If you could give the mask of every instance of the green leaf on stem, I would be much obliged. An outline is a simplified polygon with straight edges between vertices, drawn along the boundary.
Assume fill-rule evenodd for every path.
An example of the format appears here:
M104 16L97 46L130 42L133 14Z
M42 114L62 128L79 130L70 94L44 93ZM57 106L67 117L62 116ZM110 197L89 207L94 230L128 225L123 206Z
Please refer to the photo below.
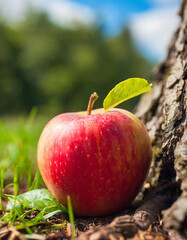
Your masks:
M104 100L103 104L104 110L105 112L123 102L129 99L139 95L146 92L150 90L152 84L149 84L146 79L140 78L130 78L128 79L123 81L116 85L108 94Z

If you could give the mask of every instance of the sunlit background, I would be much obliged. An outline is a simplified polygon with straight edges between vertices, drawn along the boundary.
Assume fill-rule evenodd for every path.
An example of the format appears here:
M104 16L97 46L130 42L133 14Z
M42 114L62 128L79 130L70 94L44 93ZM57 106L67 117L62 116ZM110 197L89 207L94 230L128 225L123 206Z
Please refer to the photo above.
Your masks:
M10 170L12 166L16 167L18 163L24 174L25 168L30 168L30 162L36 166L36 147L41 130L51 117L64 112L86 110L89 97L92 92L96 91L100 97L94 107L102 107L102 102L109 91L119 82L129 77L142 77L151 82L150 74L152 68L158 61L162 61L166 57L167 47L172 35L177 28L179 21L177 14L181 0L75 0L0 0L0 166ZM119 106L132 111L139 98L135 98ZM6 175L12 176L11 171Z
M75 1L61 0L0 0L0 98L0 114L14 114L30 112L33 106L38 107L39 113L47 113L56 114L66 111L76 111L86 109L88 99L93 90L98 92L100 99L96 105L101 107L104 98L108 92L116 83L129 77L140 77L149 78L151 69L154 63L164 59L169 41L179 22L177 12L181 0L135 0L131 1L117 0L79 0ZM131 108L131 104L127 102L127 108Z

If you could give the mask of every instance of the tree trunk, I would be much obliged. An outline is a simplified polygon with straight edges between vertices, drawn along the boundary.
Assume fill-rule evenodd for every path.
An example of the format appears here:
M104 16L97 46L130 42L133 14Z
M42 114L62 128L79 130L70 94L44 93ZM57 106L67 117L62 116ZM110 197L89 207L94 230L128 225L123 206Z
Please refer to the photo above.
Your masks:
M152 95L149 99L147 95L142 100L137 108L137 115L145 121L148 130L153 142L153 161L149 177L149 181L153 184L159 184L164 181L171 182L177 182L179 186L177 198L169 209L163 213L163 218L164 226L168 231L170 239L183 239L187 238L187 116L186 112L187 100L187 1L183 0L179 14L181 17L181 23L179 28L173 37L168 50L168 56L164 63L157 66L154 71L155 80ZM149 108L146 109L142 107L149 100Z
M164 62L156 66L153 72L154 83L152 91L143 96L139 104L136 109L135 113L145 124L152 140L153 150L153 159L151 168L147 180L151 187L144 191L144 199L136 210L130 214L123 215L114 219L109 225L91 230L85 233L80 235L79 240L88 239L92 240L101 239L147 239L145 234L149 235L150 239L165 239L178 240L187 239L187 116L186 112L187 98L187 1L183 0L181 6L179 13L181 19L181 23L179 28L174 35L168 49L168 56ZM155 223L158 219L158 215L160 215L160 226L163 231L151 231L149 227Z

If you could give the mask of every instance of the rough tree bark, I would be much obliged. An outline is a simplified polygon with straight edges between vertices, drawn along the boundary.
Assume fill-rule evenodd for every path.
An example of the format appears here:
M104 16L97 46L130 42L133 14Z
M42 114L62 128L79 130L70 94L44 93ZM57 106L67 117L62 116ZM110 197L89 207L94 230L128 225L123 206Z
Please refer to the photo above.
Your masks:
M114 219L111 223L103 227L95 228L79 236L78 239L84 240L85 239L95 240L100 239L109 239L113 240L117 239L163 239L180 240L187 239L187 116L186 112L187 100L187 0L182 0L179 16L181 17L181 23L179 28L174 35L169 46L166 60L162 63L156 66L153 72L154 83L152 91L143 96L137 108L135 113L145 124L152 140L153 150L153 159L151 168L147 180L150 184L150 188L144 191L144 200L135 211L128 215L123 215ZM155 235L149 231L145 232L154 222L158 220L158 215L160 215L160 223L166 232L161 233L154 238ZM145 237L146 232L149 236L149 238Z

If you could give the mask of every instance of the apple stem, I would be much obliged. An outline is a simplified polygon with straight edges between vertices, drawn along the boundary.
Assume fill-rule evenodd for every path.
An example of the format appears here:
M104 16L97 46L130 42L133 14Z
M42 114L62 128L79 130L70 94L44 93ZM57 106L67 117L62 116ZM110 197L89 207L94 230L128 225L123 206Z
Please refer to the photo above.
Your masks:
M94 94L91 94L88 105L87 110L87 115L91 115L91 113L93 106L95 102L98 98L98 96L96 92L92 93Z

